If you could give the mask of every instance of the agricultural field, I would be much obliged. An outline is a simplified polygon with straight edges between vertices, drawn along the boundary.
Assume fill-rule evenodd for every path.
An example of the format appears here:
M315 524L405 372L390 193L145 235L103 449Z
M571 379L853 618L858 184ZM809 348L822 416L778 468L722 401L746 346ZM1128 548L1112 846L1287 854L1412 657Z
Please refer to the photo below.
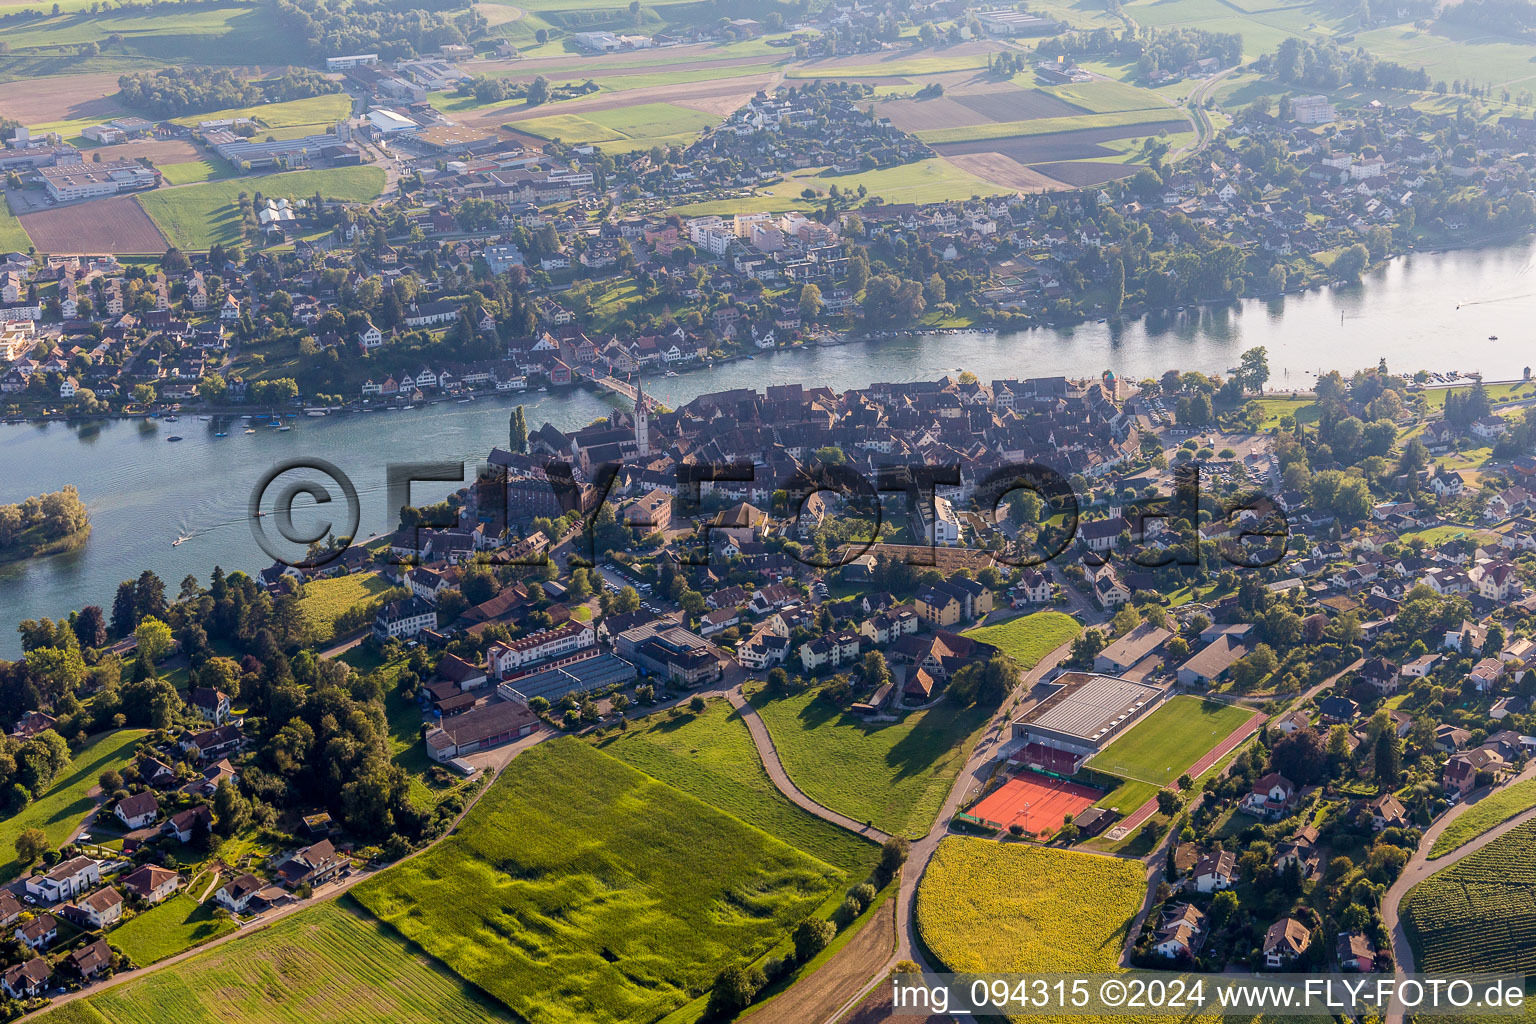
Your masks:
M1089 767L1125 778L1162 786L1168 786L1219 743L1253 716L1252 710L1225 705L1191 696L1182 695L1171 698L1088 761Z
M166 238L133 196L121 195L20 215L20 222L40 252L51 253L106 252L125 254L161 254L166 249Z
M761 212L816 211L825 205L824 197L835 183L840 190L855 191L863 184L869 194L881 196L887 203L923 203L965 200L971 197L997 195L1003 188L943 159L930 158L899 166L849 174L811 169L789 173L780 181L742 198L722 199L680 205L669 211L685 216ZM819 198L808 200L801 195L805 188L812 188Z
M873 844L801 809L778 792L763 767L744 722L724 698L711 699L704 712L670 720L653 715L653 723L604 738L599 748L642 772L700 799L818 858L845 870L851 885L863 879L878 859L879 851Z
M0 251L26 251L32 244L31 240L16 217L11 211L7 201L0 195Z
M1416 956L1417 969L1428 973L1483 972L1531 973L1536 970L1536 822L1527 822L1413 887L1402 900L1401 915Z
M1429 859L1436 859L1447 855L1506 821L1536 806L1536 780L1527 780L1504 787L1468 807L1441 832L1432 845L1428 855Z
M443 1024L491 1024L505 1019L504 1011L399 937L391 929L357 912L346 900L325 902L192 958L47 1013L40 1019L49 1024L238 1024L392 1024L408 1020L429 1020Z
M15 839L28 828L41 828L47 836L50 846L56 847L69 838L94 810L97 800L86 794L97 788L97 777L108 768L120 769L126 766L135 745L148 730L126 729L100 735L74 754L72 763L50 789L20 812L0 822L0 857L9 858L0 864L0 880L8 880L22 873L24 865L14 858Z
M360 604L371 601L392 588L389 583L376 573L357 573L349 575L327 579L319 579L306 583L299 607L314 635L316 642L323 643L335 638L335 623L344 614Z
M173 123L196 126L199 122L247 117L255 119L268 128L281 128L299 126L326 126L345 118L351 112L352 100L346 93L336 93L288 101L199 113L172 119Z
M703 993L723 965L750 961L780 940L842 883L842 872L574 738L565 738L530 748L510 764L453 835L426 852L358 885L353 891L364 907L532 1024L655 1020Z
M926 711L908 714L897 723L870 723L842 712L812 691L777 699L759 693L752 700L770 733L787 773L801 790L821 804L891 834L918 837L928 832L988 715L980 708L959 709L947 701Z
M184 891L165 902L134 917L111 932L111 941L139 966L148 965L236 930L237 926L231 919L214 916L217 906L211 901L200 905L193 896Z
M559 114L513 122L515 130L546 139L558 139L569 144L594 143L607 152L622 152L654 146L685 145L691 142L701 130L719 123L720 117L669 103L645 103L633 106L587 111L580 114Z
M930 145L951 143L1095 131L1094 141L1102 141L1097 137L1103 133L1094 130L1141 127L1141 135L1177 126L1180 130L1188 123L1167 107L1152 108L999 122L977 125L948 127L919 131L917 137Z
M352 167L297 171L231 179L143 193L136 200L171 243L185 250L205 250L215 243L234 244L242 239L236 203L240 193L307 198L317 192L330 199L365 202L377 198L384 186L384 171L376 167Z
M180 62L219 65L286 64L293 54L286 38L272 31L269 17L253 4L231 3L223 6L139 6L98 11L61 9L57 14L42 13L8 22L5 32L9 50L5 63L21 65L19 70L33 70L23 63L28 58L75 57L78 45L94 41L103 46L103 55L91 63L112 65L100 70L138 70ZM70 73L66 65L53 73ZM99 70L94 65L79 70Z
M1141 906L1146 889L1145 868L1137 861L954 836L941 842L917 890L914 915L919 934L946 970L956 972L1115 971L1131 921Z
M1026 668L1033 668L1051 651L1078 636L1082 628L1080 623L1069 615L1054 611L1041 611L1022 616L999 624L979 627L964 631L963 636L994 645Z

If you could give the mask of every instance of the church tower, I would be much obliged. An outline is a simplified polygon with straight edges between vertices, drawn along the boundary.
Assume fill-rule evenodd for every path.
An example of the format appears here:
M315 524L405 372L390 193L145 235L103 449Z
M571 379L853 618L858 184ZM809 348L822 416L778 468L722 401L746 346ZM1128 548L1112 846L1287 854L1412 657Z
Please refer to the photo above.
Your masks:
M648 432L648 415L642 383L637 379L637 395L634 416L634 427L638 453L641 456L648 456L650 452Z

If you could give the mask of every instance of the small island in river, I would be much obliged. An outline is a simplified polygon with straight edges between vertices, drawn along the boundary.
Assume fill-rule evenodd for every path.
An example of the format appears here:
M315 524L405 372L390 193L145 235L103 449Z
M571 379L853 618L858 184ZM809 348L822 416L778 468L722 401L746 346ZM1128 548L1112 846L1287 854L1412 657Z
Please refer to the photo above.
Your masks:
M56 491L28 498L21 503L0 505L0 562L11 562L60 552L80 546L88 536L90 528L88 512L75 487L71 485Z

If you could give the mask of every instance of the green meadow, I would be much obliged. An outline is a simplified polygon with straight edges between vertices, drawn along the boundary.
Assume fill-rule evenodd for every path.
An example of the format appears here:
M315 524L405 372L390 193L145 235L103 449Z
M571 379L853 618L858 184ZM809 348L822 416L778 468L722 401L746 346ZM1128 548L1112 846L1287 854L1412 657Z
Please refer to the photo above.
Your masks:
M651 1021L687 1003L706 990L722 966L749 962L779 941L843 882L842 872L572 737L535 746L514 760L451 836L424 853L362 883L352 892L367 909L531 1024Z
M171 243L183 249L204 250L216 243L232 244L241 241L241 226L236 203L240 193L306 198L317 192L329 199L364 202L373 200L381 193L385 179L384 170L376 167L350 167L298 171L214 181L177 188L161 189L136 196L137 200Z

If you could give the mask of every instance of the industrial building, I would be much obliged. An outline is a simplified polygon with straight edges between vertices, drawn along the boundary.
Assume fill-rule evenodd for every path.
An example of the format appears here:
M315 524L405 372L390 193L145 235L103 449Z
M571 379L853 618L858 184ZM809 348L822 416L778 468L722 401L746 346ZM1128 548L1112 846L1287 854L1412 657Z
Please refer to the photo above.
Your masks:
M95 198L154 188L160 183L160 172L131 161L122 160L102 163L76 163L37 168L37 173L50 197L57 202Z
M1040 765L1062 774L1074 773L1083 760L1093 755L1159 704L1167 692L1162 688L1112 676L1071 671L1057 678L1058 689L1012 723L1011 738L1025 741L1024 751L1016 759Z
M589 656L575 658L546 669L503 681L498 687L498 693L506 700L527 704L532 698L541 697L553 704L568 694L579 694L617 684L628 683L638 675L634 665L610 653L593 651Z
M247 164L253 168L273 165L282 159L290 164L305 163L322 157L331 158L327 150L335 150L337 155L346 154L351 137L351 127L345 121L337 123L334 133L326 133L290 139L270 140L247 139L227 130L215 130L204 133L204 141L221 157L237 167ZM350 161L339 159L332 162L341 163Z
M375 65L379 64L379 55L375 53L365 54L326 57L326 66L328 71L339 71L357 67Z
M418 123L392 110L380 108L370 111L367 115L368 122L378 134L388 136L405 134L420 131L421 127Z

